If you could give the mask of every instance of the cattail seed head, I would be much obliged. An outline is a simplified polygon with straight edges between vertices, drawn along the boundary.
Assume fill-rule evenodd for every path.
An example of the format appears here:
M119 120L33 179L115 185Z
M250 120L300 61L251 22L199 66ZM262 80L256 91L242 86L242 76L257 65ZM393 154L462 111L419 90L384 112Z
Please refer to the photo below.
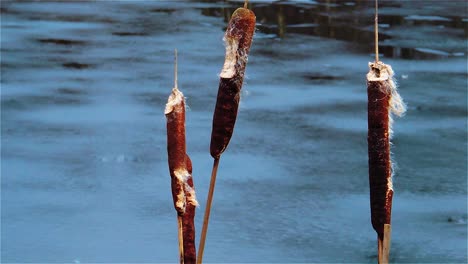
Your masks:
M256 19L254 14L251 10L244 8L238 8L233 14L227 28L224 38L226 49L225 61L221 72L217 98L213 119L213 124L210 148L210 154L217 160L227 147L232 136L237 116L241 90L249 52L255 28L255 23Z

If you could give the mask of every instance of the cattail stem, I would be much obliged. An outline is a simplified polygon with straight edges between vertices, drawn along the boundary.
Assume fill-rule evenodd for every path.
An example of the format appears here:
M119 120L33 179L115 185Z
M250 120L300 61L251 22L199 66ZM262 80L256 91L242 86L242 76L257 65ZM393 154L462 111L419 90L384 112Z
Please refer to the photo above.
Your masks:
M219 162L220 158L215 158L214 161L211 177L209 189L205 211L202 230L200 240L197 259L197 264L201 264L202 263L205 244L208 227L212 201L216 182L216 179Z
M184 264L184 253L183 234L183 219L182 215L178 214L177 218L178 222L178 236L179 248L179 252L180 264Z
M378 236L378 263L381 264L388 264L389 262L390 243L391 241L391 225L389 224L385 224L384 227L384 231L383 236Z
M378 30L378 0L375 0L375 19L374 23L375 37L375 62L377 63L379 60L379 47Z
M175 52L174 55L174 88L178 88L178 64L177 49L175 49L174 52Z

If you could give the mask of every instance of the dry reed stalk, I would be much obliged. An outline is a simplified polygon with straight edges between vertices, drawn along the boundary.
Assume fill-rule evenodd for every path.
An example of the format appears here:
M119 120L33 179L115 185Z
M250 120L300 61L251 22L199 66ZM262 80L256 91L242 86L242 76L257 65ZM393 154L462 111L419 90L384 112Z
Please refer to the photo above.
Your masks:
M376 61L369 64L370 71L367 75L368 113L368 152L371 216L372 225L378 236L378 259L379 263L389 263L389 257L391 234L391 215L393 192L392 176L393 174L390 147L391 145L390 140L392 136L392 114L400 116L405 112L406 108L398 92L394 79L394 73L391 66L378 61L378 27L377 0L376 1L375 33L376 35Z
M190 159L186 153L185 124L185 99L183 95L179 90L177 86L177 52L176 50L175 63L175 84L165 108L165 114L167 121L167 141L168 161L171 178L171 186L174 206L177 212L178 218L178 228L180 263L184 263L184 259L196 259L194 246L195 232L193 222L195 206L198 205L193 187L192 168ZM187 263L195 263L193 261Z
M228 25L224 38L226 48L225 61L220 75L220 79L217 100L213 117L213 122L210 147L210 153L214 160L203 224L200 241L198 254L197 263L202 263L204 249L212 202L220 156L224 152L228 145L233 133L237 115L242 85L249 52L255 28L256 19L255 15L251 10L247 9L248 1L245 1L243 8L239 8L234 11Z

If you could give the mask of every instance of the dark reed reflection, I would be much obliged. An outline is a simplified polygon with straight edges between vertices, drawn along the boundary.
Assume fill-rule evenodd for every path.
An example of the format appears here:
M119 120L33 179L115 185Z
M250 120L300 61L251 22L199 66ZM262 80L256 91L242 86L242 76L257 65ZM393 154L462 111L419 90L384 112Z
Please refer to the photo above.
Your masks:
M355 44L358 50L363 52L369 49L374 40L373 24L373 1L362 0L339 1L335 0L320 0L316 1L269 1L265 3L253 1L250 6L256 14L258 23L257 28L259 32L281 38L289 38L297 34L302 34L346 41ZM419 6L429 4L421 0L414 1L381 1L379 20L381 29L379 35L381 43L381 52L385 57L409 59L429 59L461 56L465 49L465 40L468 35L468 23L463 12L456 10L457 6L463 5L463 1L449 1L452 3L445 3L442 16L411 15L407 9L413 9L417 11ZM418 32L422 29L429 34L439 33L455 35L458 39L457 43L453 43L448 47L442 47L445 43L440 44L432 43L433 47L429 47L430 43L424 43ZM201 9L202 14L209 16L224 17L225 22L229 20L231 14L240 3L236 1L204 1L208 2L220 2L225 3L225 7ZM404 27L405 31L414 30L413 41L409 43L401 40L402 36L395 32Z

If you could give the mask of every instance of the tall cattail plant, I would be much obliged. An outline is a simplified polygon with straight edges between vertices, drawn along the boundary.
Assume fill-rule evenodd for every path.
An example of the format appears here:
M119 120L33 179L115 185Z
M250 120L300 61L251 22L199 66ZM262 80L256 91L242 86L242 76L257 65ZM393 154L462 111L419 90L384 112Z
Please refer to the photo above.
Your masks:
M378 239L378 263L389 263L389 258L391 235L391 219L393 192L393 185L392 181L393 171L390 149L392 134L392 115L400 116L405 112L406 108L397 90L392 67L379 61L378 44L378 2L376 0L375 17L375 51L376 55L375 62L369 64L370 71L367 75L368 115L368 156L370 193L371 219L372 225L377 233Z
M227 147L232 136L237 116L242 85L249 52L255 28L256 18L254 13L247 8L247 1L245 1L244 6L235 10L229 22L224 38L226 48L225 61L221 72L216 104L213 119L210 148L210 153L214 160L205 212L198 253L197 263L202 264L203 255L211 208L216 179L217 171L221 155Z
M195 208L198 204L193 186L192 171L192 164L190 159L186 152L185 125L185 98L178 88L177 81L177 51L175 51L175 70L174 68L175 82L174 87L166 105L165 112L167 123L167 141L168 161L171 180L171 186L174 206L177 213L180 263L195 263L196 258L195 241L195 233L194 222Z

